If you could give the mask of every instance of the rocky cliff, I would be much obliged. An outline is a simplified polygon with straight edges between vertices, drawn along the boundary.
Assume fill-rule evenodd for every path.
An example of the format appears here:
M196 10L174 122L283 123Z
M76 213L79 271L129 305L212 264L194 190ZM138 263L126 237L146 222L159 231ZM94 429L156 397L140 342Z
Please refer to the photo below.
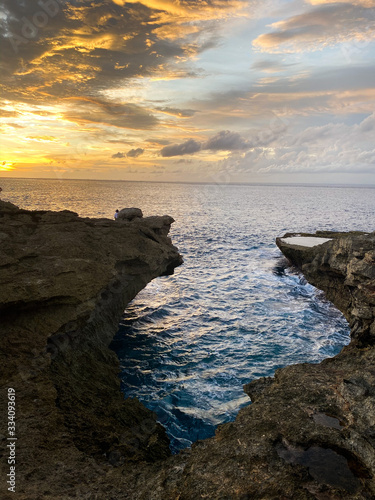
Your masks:
M317 364L298 364L278 370L273 378L264 378L251 382L244 388L253 403L242 409L233 423L220 426L213 438L195 443L192 448L174 456L168 456L166 436L148 411L140 403L123 401L116 374L117 360L107 348L124 306L150 278L172 269L181 260L165 235L170 219L135 219L130 222L80 219L73 213L27 212L2 205L1 251L2 360L8 387L16 387L18 398L19 476L17 499L141 499L145 500L250 499L371 499L375 497L375 357L374 334L375 290L375 234L323 234L331 241L309 248L277 240L282 252L344 312L352 328L352 342L336 357Z
M287 243L289 239L294 237L294 234L287 234L282 238L277 238L276 243L287 258L301 269L308 281L318 288L325 291L327 298L335 304L345 315L351 327L352 345L356 344L359 347L372 346L375 342L375 325L374 321L375 305L375 233L370 234L358 232L344 233L326 232L320 231L313 236L331 240L323 244L312 247L306 247Z
M2 421L3 427L5 423L8 387L14 389L16 395L17 477L17 498L35 498L82 495L82 485L97 479L99 463L119 465L130 462L161 460L169 455L169 442L163 427L156 423L155 415L136 400L124 400L120 390L118 359L108 347L118 327L118 322L127 303L153 278L172 272L183 260L167 235L173 219L169 216L113 221L106 219L84 219L71 212L29 211L21 210L9 203L0 202L0 295L1 337L0 341ZM8 432L2 427L2 479L9 473L6 447ZM2 498L6 498L6 482L2 480Z

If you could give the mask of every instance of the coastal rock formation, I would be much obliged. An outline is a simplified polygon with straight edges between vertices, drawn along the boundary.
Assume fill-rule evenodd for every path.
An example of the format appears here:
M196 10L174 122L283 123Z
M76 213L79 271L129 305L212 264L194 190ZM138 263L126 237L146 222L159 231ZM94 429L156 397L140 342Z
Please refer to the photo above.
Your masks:
M287 258L301 269L308 281L318 288L324 290L328 299L334 303L343 313L351 326L352 342L359 347L373 346L375 342L375 233L370 234L358 232L345 233L325 232L320 231L313 235L328 241L319 246L309 247L287 243L296 234L288 234L281 238L277 238L276 243ZM301 235L307 237L311 235Z
M130 462L159 460L169 455L169 441L163 427L156 423L156 416L135 399L126 401L120 391L118 357L107 348L118 328L118 322L127 303L153 278L170 273L183 261L167 235L173 219L167 216L136 219L130 222L80 218L73 212L28 211L19 209L10 203L0 202L0 242L1 386L2 416L5 424L8 387L14 389L16 396L17 474L17 499L27 492L27 498L42 498L50 493L55 497L77 489L81 482L91 482L97 475L99 462L115 465ZM7 467L6 446L2 449L2 468ZM7 498L6 484L3 480L1 498ZM7 432L2 429L1 443L6 444Z
M213 500L288 499L371 499L375 497L375 357L374 334L375 293L375 234L351 233L321 233L320 237L331 240L311 248L277 240L282 252L344 312L352 328L352 341L340 354L319 364L298 364L277 370L275 376L251 381L243 388L253 402L240 411L234 422L219 426L214 437L197 443L175 456L169 456L164 430L155 422L153 414L136 401L123 401L117 376L118 360L108 348L125 304L153 277L170 271L182 260L166 235L171 218L137 218L132 221L118 221L83 219L70 212L29 212L1 205L0 309L2 319L1 364L6 367L3 375L2 402L8 387L14 387L17 395L17 498L22 500L59 499L196 500L202 498ZM15 498L5 492L2 498Z

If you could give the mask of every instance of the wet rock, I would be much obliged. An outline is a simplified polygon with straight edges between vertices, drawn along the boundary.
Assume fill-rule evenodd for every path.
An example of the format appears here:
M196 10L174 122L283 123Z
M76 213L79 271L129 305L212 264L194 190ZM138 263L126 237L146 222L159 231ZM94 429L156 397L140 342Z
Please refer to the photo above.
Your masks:
M343 456L337 453L332 449L315 446L310 447L306 450L294 447L285 443L276 448L278 455L287 462L291 464L298 464L307 468L309 473L316 482L330 486L347 492L351 494L355 493L359 487L360 483L350 470L347 459Z
M340 430L341 430L341 425L339 419L330 416L324 413L316 413L314 414L313 415L313 419L316 424L325 426L326 427L334 428Z

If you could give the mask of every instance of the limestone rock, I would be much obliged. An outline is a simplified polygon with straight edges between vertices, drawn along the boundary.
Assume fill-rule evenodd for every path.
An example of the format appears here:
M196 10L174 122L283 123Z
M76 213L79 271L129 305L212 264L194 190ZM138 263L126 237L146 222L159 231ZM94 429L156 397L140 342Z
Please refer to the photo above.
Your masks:
M312 248L306 248L285 243L285 237L276 239L276 243L287 258L301 269L307 279L315 286L325 291L327 298L333 302L345 315L351 327L353 340L363 346L375 344L375 337L371 332L374 327L375 295L375 234L355 232L347 233L320 232L315 235L306 236L328 235L332 240L326 243Z

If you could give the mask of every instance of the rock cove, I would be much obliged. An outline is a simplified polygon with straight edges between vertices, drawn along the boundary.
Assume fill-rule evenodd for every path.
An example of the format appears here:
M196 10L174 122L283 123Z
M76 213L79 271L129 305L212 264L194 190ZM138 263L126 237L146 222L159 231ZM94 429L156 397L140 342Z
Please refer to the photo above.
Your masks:
M71 212L29 212L1 202L0 308L1 312L2 402L9 387L15 387L17 398L17 499L51 498L124 499L300 499L374 498L375 434L374 310L375 306L375 234L353 233L321 233L297 236L321 237L331 240L314 247L304 247L276 241L289 260L300 268L310 282L325 291L327 296L346 315L352 330L352 343L337 356L318 364L298 364L278 370L273 378L262 378L244 386L253 403L241 410L234 422L218 426L216 437L195 443L191 449L171 457L164 429L156 423L154 415L136 400L124 400L120 390L117 358L108 348L125 305L154 277L170 272L181 263L181 258L167 236L172 219L168 216L144 218L140 214L115 222L104 219L83 219Z

